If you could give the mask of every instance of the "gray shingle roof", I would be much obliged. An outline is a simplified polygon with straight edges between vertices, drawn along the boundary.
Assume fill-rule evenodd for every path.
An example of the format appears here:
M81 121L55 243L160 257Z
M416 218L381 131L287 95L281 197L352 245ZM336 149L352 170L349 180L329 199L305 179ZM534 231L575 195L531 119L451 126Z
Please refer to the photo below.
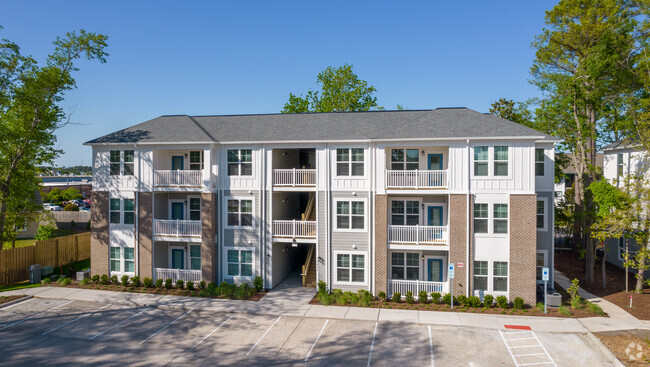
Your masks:
M640 145L639 143L635 141L625 140L620 140L603 147L602 150L605 151L613 150L630 149L638 148Z
M439 138L476 138L525 137L548 140L558 140L553 137L505 119L464 108L439 108L432 110L419 110L286 114L199 116L190 117L185 115L163 116L145 122L87 142L88 145L108 143L160 143L183 142L206 142L213 141L221 143L236 142L309 141L326 141Z

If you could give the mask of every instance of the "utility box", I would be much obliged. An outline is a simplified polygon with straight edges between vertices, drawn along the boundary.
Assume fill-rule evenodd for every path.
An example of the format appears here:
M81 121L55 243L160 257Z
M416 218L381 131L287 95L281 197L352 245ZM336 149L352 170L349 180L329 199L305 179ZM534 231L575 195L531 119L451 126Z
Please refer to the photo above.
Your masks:
M80 282L82 280L90 277L90 271L86 270L87 271L80 271L76 272L76 281Z
M29 265L29 279L31 284L40 283L41 279L41 265L39 264Z
M560 293L555 292L553 293L547 293L547 306L552 307L558 307L560 306L562 301L562 297Z
M42 266L41 269L41 278L44 278L49 276L53 274L53 267L51 266Z

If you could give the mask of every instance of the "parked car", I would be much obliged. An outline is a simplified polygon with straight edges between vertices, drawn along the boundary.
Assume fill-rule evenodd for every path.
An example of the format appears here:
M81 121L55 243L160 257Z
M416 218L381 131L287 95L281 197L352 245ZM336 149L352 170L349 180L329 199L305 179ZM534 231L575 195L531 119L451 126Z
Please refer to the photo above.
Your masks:
M56 205L51 205L49 208L50 211L62 211L62 208L60 206Z
M50 207L53 205L50 203L44 203L42 204L45 211L46 210L50 210Z

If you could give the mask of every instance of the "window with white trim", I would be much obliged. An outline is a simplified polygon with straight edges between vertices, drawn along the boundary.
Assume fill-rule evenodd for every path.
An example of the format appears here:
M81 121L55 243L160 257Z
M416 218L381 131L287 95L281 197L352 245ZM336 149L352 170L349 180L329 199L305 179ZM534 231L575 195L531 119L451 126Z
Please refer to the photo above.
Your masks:
M508 290L508 262L496 261L493 264L493 291L502 291L504 292Z
M488 233L488 204L484 203L474 203L474 233Z
M124 205L123 214L123 224L134 224L134 204L135 200L133 199L123 199L123 207Z
M415 170L419 168L419 149L391 149L391 170Z
M535 151L535 175L538 176L544 176L545 172L545 167L544 163L545 159L544 149L542 148L536 148Z
M124 258L124 272L131 273L135 272L135 253L134 248L124 247L121 249L123 250Z
M134 175L134 150L124 150L123 152L124 158L123 169L122 171L124 176L129 175Z
M227 154L228 166L228 176L252 176L252 149L240 149L238 150L228 150Z
M352 200L348 201L336 201L336 217L337 229L362 230L365 228L365 205L364 201L357 201Z
M200 198L189 198L189 219L192 220L200 220L201 218L201 202Z
M620 179L623 177L624 173L624 157L622 153L618 153L620 154L617 154L617 187L620 183Z
M419 201L411 201L393 200L391 203L391 225L418 225L420 221L419 219L420 205Z
M504 234L508 233L508 204L499 203L495 203L493 206L493 233L498 234Z
M626 251L625 247L625 241L626 241L624 237L620 237L617 242L618 252L617 250L618 259L621 261L625 261L625 255Z
M365 283L365 254L360 254L340 253L336 255L337 260L336 269L337 282L350 283Z
M26 218L18 218L15 225L16 231L21 232L23 232L27 230L27 218Z
M135 273L135 253L134 248L130 247L111 246L109 249L110 269L111 272L124 273Z
M542 272L543 268L547 266L546 263L546 251L537 251L536 254L536 279L538 282L542 282Z
M235 227L253 227L253 200L237 199L228 199L227 204L227 216L228 226Z
M127 175L134 175L134 150L126 150L122 151L118 150L110 150L109 155L109 174L117 176L121 174L126 176Z
M536 224L536 228L540 230L545 230L546 226L546 219L545 221L546 213L546 202L543 200L537 200L536 205L537 205L536 212L537 210Z
M488 291L488 261L474 261L474 290L481 291Z
M411 253L393 252L391 256L391 279L402 280L417 280L419 277L419 269L420 257L419 253Z
M508 146L494 146L494 176L508 176Z
M134 205L135 199L127 199L111 198L109 202L109 224L134 224L135 210Z
M190 151L189 154L190 170L203 170L204 166L204 151Z
M488 150L488 146L477 146L473 148L474 150L474 176L488 176L488 157L489 159Z
M201 246L199 245L190 245L190 269L193 270L201 270Z
M109 218L109 222L112 224L120 224L121 222L121 200L117 198L112 198L110 199L110 203L109 210L110 208Z
M337 176L364 176L364 148L339 148L337 151Z
M111 150L109 154L110 154L109 159L109 167L110 175L120 175L121 169L121 162L120 151L118 150Z
M111 272L121 272L121 248L112 246L111 245L109 253L110 261L110 268Z
M249 250L229 249L227 252L227 275L233 277L239 276L244 277L253 277L253 251Z

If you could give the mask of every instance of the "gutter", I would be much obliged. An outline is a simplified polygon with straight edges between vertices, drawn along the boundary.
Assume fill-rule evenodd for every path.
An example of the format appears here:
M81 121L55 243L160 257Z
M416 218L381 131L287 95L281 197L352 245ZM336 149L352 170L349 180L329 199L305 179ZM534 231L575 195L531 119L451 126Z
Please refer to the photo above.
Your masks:
M470 255L470 226L472 204L471 195L471 160L470 139L466 139L467 157L467 210L466 233L466 262L465 266L466 284L466 296L470 296L470 281L469 277Z

